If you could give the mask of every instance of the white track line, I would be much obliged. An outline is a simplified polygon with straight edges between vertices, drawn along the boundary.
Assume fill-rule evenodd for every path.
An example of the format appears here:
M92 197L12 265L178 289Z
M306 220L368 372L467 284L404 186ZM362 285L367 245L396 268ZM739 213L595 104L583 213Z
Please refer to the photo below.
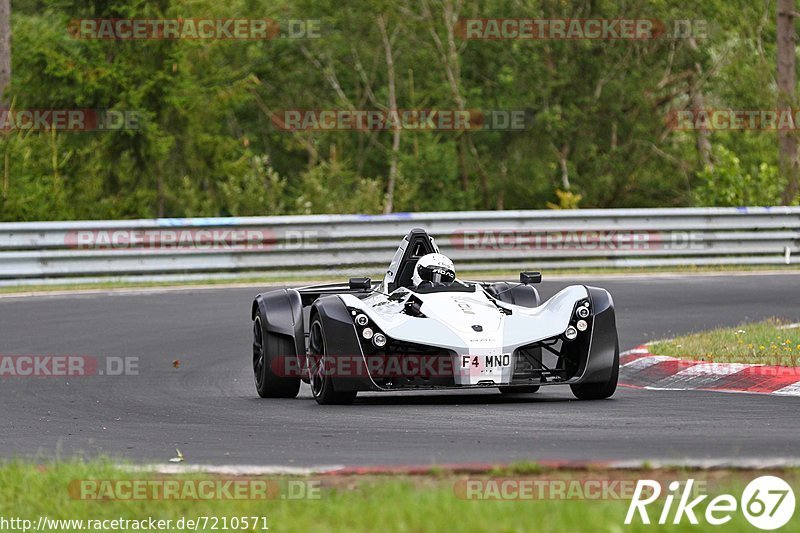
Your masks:
M341 465L330 465L307 467L296 467L276 465L198 465L176 464L147 464L145 465L120 465L120 469L131 472L139 472L163 474L182 474L201 473L232 476L252 476L275 475L304 476L334 472L346 468Z
M339 465L325 465L305 467L295 467L276 465L195 465L149 464L140 466L120 465L119 469L130 472L171 475L194 474L198 473L228 476L303 476L336 474L338 471L349 470L351 468ZM720 457L699 459L688 458L678 459L637 459L614 461L597 461L597 467L615 470L622 469L634 470L655 468L728 469L769 469L800 468L800 458L785 457L765 458ZM565 461L564 466L557 469L562 470L578 469L587 463ZM403 465L392 465L387 468L387 473L394 473L403 469ZM371 475L380 473L380 467L375 467L367 473ZM457 469L459 465L448 465L448 467ZM433 469L437 464L430 464ZM545 463L545 469L549 468ZM412 468L418 468L417 464Z

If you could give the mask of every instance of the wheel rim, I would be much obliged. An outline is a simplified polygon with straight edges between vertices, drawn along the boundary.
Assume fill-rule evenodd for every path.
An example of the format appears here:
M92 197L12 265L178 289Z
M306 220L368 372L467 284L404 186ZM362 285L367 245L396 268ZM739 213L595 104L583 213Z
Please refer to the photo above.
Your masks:
M254 322L253 343L253 367L255 380L256 384L259 389L262 387L264 380L264 368L266 364L266 357L263 344L263 335L260 317L257 316Z
M324 338L321 325L319 321L314 321L311 326L309 333L309 355L307 365L309 376L309 382L313 396L317 397L321 395L325 386L325 353Z

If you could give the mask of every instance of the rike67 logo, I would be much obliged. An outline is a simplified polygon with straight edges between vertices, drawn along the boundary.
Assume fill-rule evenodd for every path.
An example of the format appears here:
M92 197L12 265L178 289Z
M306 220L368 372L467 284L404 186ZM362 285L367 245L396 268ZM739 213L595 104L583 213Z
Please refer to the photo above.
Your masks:
M699 524L698 517L704 518L706 523L717 526L728 523L740 511L751 525L762 530L775 530L787 524L794 514L795 506L795 495L790 485L781 478L773 476L762 476L753 480L746 486L739 499L730 494L721 494L708 501L709 496L705 494L697 495L694 479L689 479L682 488L680 482L674 481L669 484L660 513L652 504L657 501L662 494L662 485L656 480L638 480L624 523L628 525L638 521L644 524L651 524L651 520L660 525L671 523L675 525L688 523L694 525Z

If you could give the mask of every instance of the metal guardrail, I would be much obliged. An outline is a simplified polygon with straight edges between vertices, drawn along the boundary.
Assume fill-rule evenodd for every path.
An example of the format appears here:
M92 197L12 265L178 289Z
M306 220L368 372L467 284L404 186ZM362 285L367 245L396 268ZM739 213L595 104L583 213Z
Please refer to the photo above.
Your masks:
M494 211L421 213L382 215L332 215L15 223L0 223L0 285L110 277L132 279L182 279L263 275L317 276L323 273L378 272L385 268L401 238L412 227L426 228L436 239L442 251L451 257L461 271L590 267L630 267L708 265L794 264L800 249L800 207Z

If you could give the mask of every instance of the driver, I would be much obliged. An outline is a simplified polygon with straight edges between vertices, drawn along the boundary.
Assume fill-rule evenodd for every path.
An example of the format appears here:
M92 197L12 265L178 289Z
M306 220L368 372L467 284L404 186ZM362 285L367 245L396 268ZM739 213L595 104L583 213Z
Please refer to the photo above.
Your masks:
M431 253L423 256L419 259L414 269L412 276L412 280L414 287L418 288L421 286L433 286L436 284L451 285L455 280L455 269L453 263L449 258L442 254L436 253Z

